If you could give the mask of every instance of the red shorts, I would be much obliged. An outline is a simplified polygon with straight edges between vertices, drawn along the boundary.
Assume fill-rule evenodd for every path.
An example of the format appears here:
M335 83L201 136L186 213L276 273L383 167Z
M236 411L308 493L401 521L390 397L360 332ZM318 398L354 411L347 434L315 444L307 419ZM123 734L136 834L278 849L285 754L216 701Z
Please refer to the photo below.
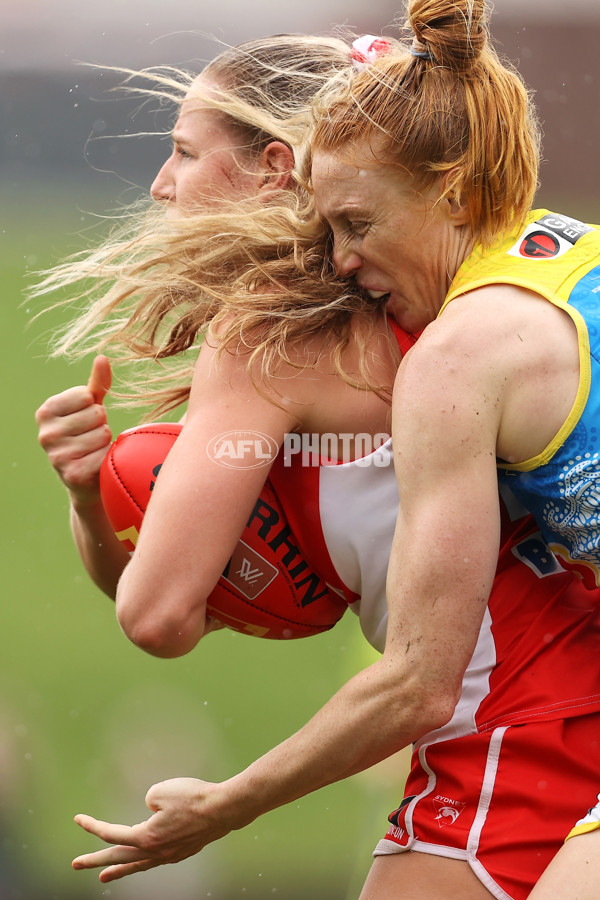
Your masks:
M583 809L592 805L597 789L600 742L600 713L569 719L507 727L423 746L414 752L403 804L389 818L391 825L385 837L377 846L374 856L411 850L465 860L492 895L501 900L525 900L539 877L561 845Z

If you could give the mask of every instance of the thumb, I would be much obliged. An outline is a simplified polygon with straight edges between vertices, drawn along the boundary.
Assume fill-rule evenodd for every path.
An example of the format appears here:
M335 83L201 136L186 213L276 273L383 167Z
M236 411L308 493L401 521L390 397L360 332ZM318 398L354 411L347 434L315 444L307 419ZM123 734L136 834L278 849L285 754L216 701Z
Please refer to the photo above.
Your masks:
M112 375L110 363L107 357L100 355L94 359L88 384L88 388L92 393L96 403L102 403L106 394L110 389L112 381Z
M155 813L160 811L162 807L162 792L163 782L156 783L148 789L145 799L145 803L148 809Z

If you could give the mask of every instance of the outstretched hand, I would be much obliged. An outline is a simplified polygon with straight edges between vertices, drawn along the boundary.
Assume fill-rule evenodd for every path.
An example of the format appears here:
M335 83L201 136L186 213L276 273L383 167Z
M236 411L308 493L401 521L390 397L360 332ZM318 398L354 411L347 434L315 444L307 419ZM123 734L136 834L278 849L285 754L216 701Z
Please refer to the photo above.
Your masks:
M77 857L72 864L74 869L102 868L99 877L102 882L108 882L162 865L176 863L197 853L206 845L226 835L234 827L240 827L244 822L224 824L224 815L219 813L219 799L225 785L205 782L191 778L176 778L155 784L146 794L146 804L153 813L147 821L131 826L107 823L83 814L75 816L75 822L88 832L97 836L113 846Z

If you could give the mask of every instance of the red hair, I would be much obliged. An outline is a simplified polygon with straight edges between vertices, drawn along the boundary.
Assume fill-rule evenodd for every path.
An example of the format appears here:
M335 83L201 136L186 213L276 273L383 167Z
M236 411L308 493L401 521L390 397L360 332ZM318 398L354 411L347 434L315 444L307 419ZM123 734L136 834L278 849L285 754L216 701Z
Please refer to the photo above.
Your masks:
M486 245L498 234L523 221L532 204L537 185L541 133L528 90L513 67L501 61L489 40L485 0L411 0L408 5L408 24L421 52L416 56L405 48L396 50L343 80L339 77L317 106L313 149L339 151L346 147L352 152L359 143L366 142L377 159L384 164L401 167L414 177L416 188L423 187L441 175L446 175L446 194L467 208L472 231Z

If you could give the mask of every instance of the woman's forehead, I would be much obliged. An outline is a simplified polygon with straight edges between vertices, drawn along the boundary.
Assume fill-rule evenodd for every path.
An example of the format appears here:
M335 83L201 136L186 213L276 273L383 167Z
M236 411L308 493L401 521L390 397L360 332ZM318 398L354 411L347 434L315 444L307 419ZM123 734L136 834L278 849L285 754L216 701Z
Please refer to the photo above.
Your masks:
M312 181L316 204L321 215L331 220L357 208L363 208L371 196L378 193L376 171L372 166L362 167L360 158L355 161L328 151L320 151L313 157Z
M213 80L201 73L194 80L187 91L182 103L181 110L191 111L198 110L203 111L212 109L211 100L217 99L220 90L218 84Z
M220 122L214 110L198 101L189 101L185 100L181 107L172 132L174 139L184 138L190 141L203 140L207 132L214 132L221 131Z
M389 166L375 158L367 146L357 146L350 148L343 148L339 150L315 150L312 157L312 179L315 189L325 185L333 187L337 184L341 186L349 186L354 184L357 188L367 183L373 184L379 181L385 180L392 174Z

